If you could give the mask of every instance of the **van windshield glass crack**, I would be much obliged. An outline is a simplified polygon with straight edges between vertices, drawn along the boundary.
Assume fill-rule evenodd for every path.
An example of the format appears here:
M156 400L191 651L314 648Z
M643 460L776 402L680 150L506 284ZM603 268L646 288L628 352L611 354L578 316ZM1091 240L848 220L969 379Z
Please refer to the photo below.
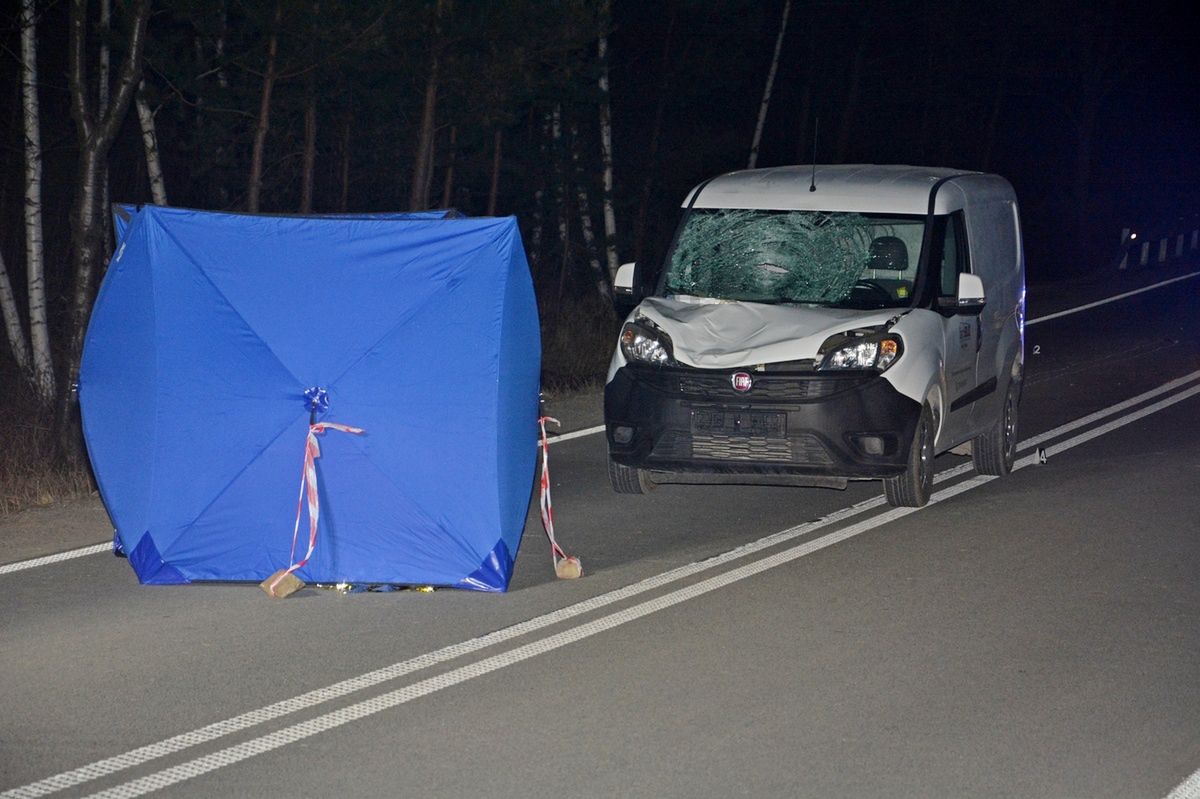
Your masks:
M739 209L694 209L686 218L667 259L666 293L736 301L807 304L852 308L904 307L910 303L922 241L924 218L917 217L825 212Z

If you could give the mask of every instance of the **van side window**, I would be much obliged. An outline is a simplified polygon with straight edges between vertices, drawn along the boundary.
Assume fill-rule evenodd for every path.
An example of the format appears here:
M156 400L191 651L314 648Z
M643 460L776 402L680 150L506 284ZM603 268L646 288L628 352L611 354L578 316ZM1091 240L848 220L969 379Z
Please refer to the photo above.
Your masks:
M945 297L955 296L957 292L958 275L970 271L964 215L962 211L953 213L946 221L942 238L939 295Z

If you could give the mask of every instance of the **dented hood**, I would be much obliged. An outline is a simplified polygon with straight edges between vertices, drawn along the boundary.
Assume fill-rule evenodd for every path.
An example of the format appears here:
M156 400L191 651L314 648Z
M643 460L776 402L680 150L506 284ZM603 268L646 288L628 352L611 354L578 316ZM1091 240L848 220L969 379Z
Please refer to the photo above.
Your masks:
M731 368L753 364L815 358L822 343L830 336L847 330L880 325L901 312L897 309L863 310L708 300L653 297L641 302L636 315L650 320L670 336L676 361L698 368Z

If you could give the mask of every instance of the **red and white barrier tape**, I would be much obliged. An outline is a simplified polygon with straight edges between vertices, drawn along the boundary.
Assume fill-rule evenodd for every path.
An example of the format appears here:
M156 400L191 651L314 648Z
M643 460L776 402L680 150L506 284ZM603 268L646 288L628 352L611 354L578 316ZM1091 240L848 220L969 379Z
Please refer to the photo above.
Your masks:
M315 549L319 516L319 496L315 460L321 455L317 436L329 429L357 435L364 433L365 429L334 423L322 422L310 424L307 436L303 468L291 549L289 557L290 567L281 573L270 583L269 590L270 595L275 597L275 589L285 576L303 567L310 559ZM306 493L309 518L309 540L307 550L302 560L295 562L295 555L299 527Z
M582 575L582 565L577 557L567 555L558 543L555 537L548 460L548 441L546 429L546 423L560 424L559 420L543 415L539 420L542 461L539 502L542 522L551 546L552 562L559 577L577 577Z

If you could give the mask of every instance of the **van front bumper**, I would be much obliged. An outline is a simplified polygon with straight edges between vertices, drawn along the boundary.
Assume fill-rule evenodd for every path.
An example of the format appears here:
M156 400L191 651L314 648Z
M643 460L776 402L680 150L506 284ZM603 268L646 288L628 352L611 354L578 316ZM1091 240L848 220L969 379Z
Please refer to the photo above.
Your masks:
M854 479L892 477L904 470L921 410L920 403L898 392L889 381L875 373L783 372L747 372L754 383L747 392L734 391L732 377L741 370L712 370L681 367L655 367L627 364L618 370L605 389L605 423L610 458L621 465L663 472L710 473L737 475L795 475Z

